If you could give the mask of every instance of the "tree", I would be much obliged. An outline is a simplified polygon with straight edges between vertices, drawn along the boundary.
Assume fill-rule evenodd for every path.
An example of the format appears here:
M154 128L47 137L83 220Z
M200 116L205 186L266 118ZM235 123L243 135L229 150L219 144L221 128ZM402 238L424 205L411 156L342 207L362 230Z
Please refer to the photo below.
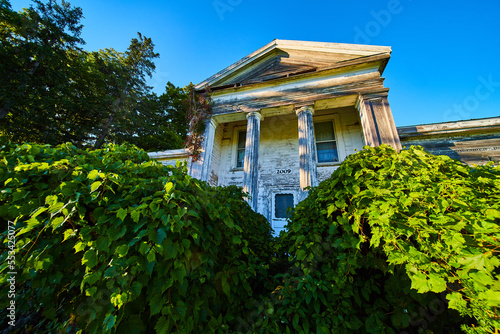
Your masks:
M73 8L67 3L59 4L52 0L45 4L40 1L35 1L36 7L31 7L22 12L13 11L8 1L2 0L0 5L1 15L0 37L2 42L0 48L0 74L3 79L0 88L0 114L2 134L11 140L58 142L70 139L77 142L85 139L84 133L88 131L88 122L94 115L85 109L85 100L72 99L73 82L78 82L78 49L84 42L80 37L82 27L79 23L83 12L78 8Z
M109 135L110 140L118 144L128 142L138 146L147 151L157 151L182 148L187 131L186 110L184 103L183 103L187 96L185 89L174 86L172 83L168 82L166 86L166 91L159 96L152 93L142 97L135 106L128 117L121 120Z
M154 61L159 55L154 52L154 45L151 39L138 34L125 52L108 49L92 52L81 50L84 41L80 38L82 12L80 8L74 8L64 1L60 4L53 0L45 4L38 0L34 1L36 6L21 12L14 12L7 0L1 0L1 16L0 37L2 41L0 49L0 73L6 82L0 88L0 135L9 141L57 144L70 141L81 147L99 148L106 142L133 142L146 149L159 150L182 147L187 125L184 108L180 101L183 97L183 90L169 83L161 97L156 96L146 82L147 76L151 76L155 68Z

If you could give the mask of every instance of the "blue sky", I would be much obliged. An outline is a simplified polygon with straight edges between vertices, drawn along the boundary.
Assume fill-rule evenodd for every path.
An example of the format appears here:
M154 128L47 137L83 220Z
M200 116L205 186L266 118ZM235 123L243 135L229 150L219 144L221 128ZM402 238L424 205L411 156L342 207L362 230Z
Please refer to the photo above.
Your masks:
M131 39L139 32L152 39L161 58L156 61L157 71L150 83L159 94L168 80L178 86L199 82L277 38L296 40L384 45L393 47L392 57L384 74L386 86L390 88L389 100L397 126L500 116L500 36L500 0L458 1L392 0L315 1L207 0L176 1L168 0L71 0L71 4L83 8L83 37L87 43L85 48L89 50L108 48L125 51ZM32 3L26 0L11 0L14 10L20 10Z

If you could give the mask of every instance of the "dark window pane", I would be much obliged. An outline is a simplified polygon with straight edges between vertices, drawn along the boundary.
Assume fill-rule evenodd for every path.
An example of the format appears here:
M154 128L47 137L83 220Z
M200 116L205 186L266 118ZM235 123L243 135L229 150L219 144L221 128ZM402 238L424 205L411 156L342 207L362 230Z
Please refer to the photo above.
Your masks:
M237 166L238 168L243 167L244 163L245 150L243 149L238 149L237 155L238 153L237 160Z
M246 131L242 131L238 133L238 141L237 156L237 160L236 167L241 169L244 165L245 148L246 140Z
M317 145L318 163L329 162L333 162L338 161L338 155L337 151L336 144L335 142L327 142L325 143L317 143Z
M238 135L238 149L240 149L245 148L246 140L246 131L240 131Z
M291 194L276 194L275 197L275 217L278 218L288 218L287 211L288 207L293 207L293 195Z
M322 122L316 123L314 124L315 132L315 140L318 141L324 141L335 140L333 126L333 122L331 121L327 121L329 122Z

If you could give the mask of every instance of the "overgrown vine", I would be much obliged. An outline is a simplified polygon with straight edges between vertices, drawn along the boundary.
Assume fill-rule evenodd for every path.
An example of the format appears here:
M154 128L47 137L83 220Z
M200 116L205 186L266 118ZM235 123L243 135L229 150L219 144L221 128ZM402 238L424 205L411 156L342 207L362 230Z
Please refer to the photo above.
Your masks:
M189 124L188 136L187 136L184 147L187 148L194 162L199 159L203 142L203 136L206 124L205 123L212 113L211 91L208 84L202 92L196 91L195 86L191 84L187 87L188 91L188 98L185 102L187 107L187 117Z

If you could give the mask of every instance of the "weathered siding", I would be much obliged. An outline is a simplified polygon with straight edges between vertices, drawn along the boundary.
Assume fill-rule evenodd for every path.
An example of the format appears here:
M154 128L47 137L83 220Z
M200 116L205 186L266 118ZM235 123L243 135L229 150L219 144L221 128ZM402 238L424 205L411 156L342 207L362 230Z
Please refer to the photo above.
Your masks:
M263 118L261 125L259 156L258 191L257 211L266 216L272 224L274 215L272 204L273 196L277 193L292 193L297 203L300 192L299 144L298 137L298 123L296 114L289 114ZM238 130L246 130L246 121L225 123L220 126L216 134L214 153L212 159L214 175L218 175L218 185L243 185L243 168L235 168L236 158L236 143ZM343 159L347 156L363 148L362 136L358 113L354 107L325 110L319 112L314 116L313 121L321 121L334 119L337 142L340 158ZM341 162L330 164L319 164L318 169L318 176L320 181L329 177Z
M176 166L177 161L186 162L188 163L188 169L191 162L188 151L185 149L178 149L176 150L172 150L156 152L149 152L148 154L151 159L154 159L160 162L164 165Z
M398 130L402 145L408 147L412 145L419 145L429 152L438 155L445 155L470 165L480 165L490 161L500 162L500 117L490 118L462 121L399 127Z
M274 193L282 191L298 191L300 186L299 163L298 126L296 115L285 115L265 118L261 126L261 140L259 152L259 187L258 212L266 216L271 222L273 215L271 204L272 197Z
M209 183L213 186L219 186L219 167L221 163L221 149L223 134L223 126L218 125L216 129L212 154L211 162L210 166Z
M328 178L338 167L343 160L349 155L361 150L364 145L362 137L362 131L357 110L351 107L342 108L331 110L323 111L317 115L317 118L330 115L338 115L335 120L340 124L336 124L336 136L339 154L341 161L339 163L329 164L318 164L318 178L320 182Z
M236 185L242 187L243 185L243 168L237 169L236 170L234 162L236 161L235 152L233 152L233 143L238 139L233 137L235 128L246 129L246 122L242 121L241 122L227 123L223 123L221 143L220 148L221 152L220 157L220 163L218 175L219 177L219 185Z

